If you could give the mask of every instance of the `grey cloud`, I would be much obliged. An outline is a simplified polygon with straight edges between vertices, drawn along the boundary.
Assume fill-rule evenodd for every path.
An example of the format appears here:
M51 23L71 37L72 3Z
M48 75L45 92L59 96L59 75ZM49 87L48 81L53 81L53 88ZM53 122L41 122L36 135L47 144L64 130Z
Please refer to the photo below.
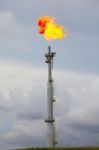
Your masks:
M32 63L36 64L41 65L42 58L42 53L43 53L41 49L45 49L46 48L41 46L43 45L47 45L43 38L39 38L37 31L36 21L37 17L46 14L44 15L49 15L56 16L57 20L57 22L67 28L69 32L69 36L61 42L57 41L57 45L51 43L53 48L58 52L57 55L56 66L59 68L81 71L82 72L86 72L99 74L99 72L97 66L99 65L98 56L98 51L99 45L98 38L99 34L98 31L99 21L98 16L99 12L98 5L96 5L97 1L92 1L78 0L75 2L67 0L59 1L54 0L54 1L50 0L41 2L41 0L37 0L36 2L30 0L27 4L27 1L20 1L22 2L15 1L13 4L12 0L8 1L4 1L0 6L2 6L2 10L6 15L8 11L10 15L10 18L8 14L6 17L5 16L8 26L3 26L4 31L6 31L7 30L9 34L6 34L6 40L1 37L0 49L1 53L0 58L11 60L11 59L14 60L22 62ZM62 49L63 53L61 51Z
M10 93L10 99L12 103L11 106L12 104L13 109L13 113L15 113L16 119L21 119L30 121L38 119L43 119L44 115L44 106L45 98L43 98L43 102L42 103L42 97L44 97L44 93L43 90L39 90L41 89L40 85L39 87L34 86L31 90L30 92L25 95L24 94L24 90L22 93L22 89L13 89Z
M84 131L92 133L97 134L99 133L99 125L86 124L80 123L79 122L74 124L73 122L73 126L71 123L70 125L73 130L80 131Z
M0 28L0 38L1 40L5 40L7 43L8 38L9 40L8 44L9 44L11 39L12 41L17 43L18 41L20 45L21 43L22 42L24 42L27 37L31 34L31 26L28 26L24 25L18 21L18 20L14 13L9 10L1 11L0 9L0 21L1 19ZM20 39L19 41L19 37ZM20 40L21 40L21 41L20 43Z
M25 147L29 146L30 148L30 144L32 146L43 146L45 142L45 135L44 122L43 124L42 120L40 120L33 122L26 122L25 120L25 122L21 120L22 121L16 121L16 124L15 122L14 127L11 132L10 132L4 136L5 143L9 145L13 145L11 146L16 147L16 145L21 147L22 146L27 146Z
M0 94L0 112L8 112L12 111L12 107L10 106L8 101L6 100L2 94Z
M69 86L66 91L68 91L67 97L67 99L68 99L66 102L61 109L62 114L61 117L57 118L57 128L59 135L59 140L62 145L65 146L65 145L70 146L90 146L88 145L98 146L99 133L99 124L98 117L99 111L98 113L99 107L97 97L99 97L99 96L97 89L98 85L99 87L98 81L93 80L88 83L86 82L84 85L82 80L82 83L78 81L77 80L74 84L76 88L72 89L74 91L71 91L70 84L67 85ZM66 97L65 92L64 90L63 94L65 98ZM66 85L66 83L61 82L63 83L62 86ZM70 107L69 108L67 112L67 107L67 106ZM69 106L68 106L68 100L70 101L69 102ZM86 84L86 88L83 87L85 87L85 84ZM73 84L72 82L72 86L73 88ZM69 95L71 96L68 97L68 94ZM68 84L68 79L67 82ZM84 88L84 91L83 89ZM58 97L59 99L59 96ZM64 100L65 102L65 99ZM61 102L62 104L62 101Z
M93 145L98 145L99 129L98 131L99 121L98 117L99 111L99 103L98 99L99 95L98 89L99 89L99 76L93 76L81 74L77 74L72 72L56 72L55 75L56 85L55 83L56 91L56 102L55 106L56 118L56 127L59 144L59 146L87 146L91 144ZM4 112L5 114L3 118L3 124L7 124L7 128L6 126L2 127L2 133L5 133L3 138L5 145L12 146L10 145L16 146L16 144L20 146L21 144L26 146L30 145L39 145L39 140L41 145L45 146L46 140L43 139L46 137L46 127L44 121L44 117L46 106L46 81L45 72L39 72L34 73L31 80L30 74L26 74L25 78L23 75L25 71L22 70L21 79L15 77L15 81L19 81L24 85L25 79L30 79L33 85L31 90L28 85L29 90L25 91L23 85L23 89L20 84L20 83L16 85L20 88L12 88L9 93L8 102L9 100L9 106L13 108L11 113ZM8 123L4 122L6 117ZM24 82L21 81L23 77ZM32 138L33 143L30 142ZM1 103L2 105L2 100ZM6 128L6 132L5 129Z
M91 29L94 30L93 26L96 27L96 26L98 27L95 22L97 22L99 25L98 14L99 10L96 4L98 2L96 1L93 2L93 1L77 0L75 2L71 0L65 0L56 2L58 1L56 0L51 0L45 1L45 0L41 2L40 0L35 1L35 2L31 0L27 3L27 2L28 1L24 0L24 4L22 0L19 4L18 0L13 3L12 1L8 2L4 2L2 5L1 3L2 9L9 9L14 12L19 19L24 22L28 24L28 22L31 23L31 20L36 20L37 17L41 15L52 15L57 16L59 17L59 21L70 27L71 29L72 27L72 23L76 30L78 28L83 30L84 33L84 30L82 29L87 29L87 30ZM25 18L23 17L24 15L25 17ZM92 16L94 18L92 19ZM60 20L61 17L61 21ZM29 11L26 11L27 10Z
M21 1L20 2L11 0L8 1L4 0L0 2L0 6L4 16L3 19L5 26L3 24L0 30L3 36L3 38L0 34L1 39L0 46L0 58L5 59L15 60L19 62L29 63L41 65L41 63L45 47L45 42L42 38L38 38L36 31L36 20L38 16L45 15L50 15L55 16L59 19L56 21L66 27L70 30L70 34L66 40L65 38L62 42L51 43L53 48L57 53L56 64L55 68L60 68L66 70L74 70L84 72L88 72L92 74L99 74L98 68L99 64L98 53L99 53L98 49L99 45L98 38L99 16L98 18L99 11L98 7L97 0L91 1L79 0L75 1L75 3L71 0L62 0L64 1L50 0L41 2L41 0L37 0L34 2L31 0L27 3L27 0ZM82 75L71 73L61 72L59 77L59 72L56 73L55 79L57 80L56 85L56 102L55 106L56 122L56 127L59 144L59 146L86 146L93 145L97 146L99 142L99 115L99 104L98 100L99 94L99 76ZM10 90L8 100L1 95L0 98L0 113L1 115L0 120L2 124L0 124L0 135L3 134L0 138L0 145L6 145L6 147L14 146L12 147L25 145L27 146L38 145L45 145L44 135L46 136L44 123L43 120L45 118L46 102L46 89L45 76L40 73L42 72L37 72L35 77L34 73L32 82L33 86L27 93L22 87L27 85L23 84L27 81L31 81L31 77L22 69L15 71L15 75L10 76L9 81L15 83L15 85L10 83L12 90ZM17 78L18 74L22 77ZM36 72L34 68L32 68L34 72ZM6 80L6 84L8 84L8 80ZM20 88L13 88L17 86ZM42 64L44 68L44 63L42 63ZM18 73L22 71L22 74ZM7 75L7 70L5 71ZM23 85L21 88L21 83ZM5 78L2 80L5 81Z
M28 121L31 120L29 121L34 120L43 119L43 117L41 113L37 113L29 112L22 112L24 113L21 112L17 114L16 118L21 120L25 120L24 119Z

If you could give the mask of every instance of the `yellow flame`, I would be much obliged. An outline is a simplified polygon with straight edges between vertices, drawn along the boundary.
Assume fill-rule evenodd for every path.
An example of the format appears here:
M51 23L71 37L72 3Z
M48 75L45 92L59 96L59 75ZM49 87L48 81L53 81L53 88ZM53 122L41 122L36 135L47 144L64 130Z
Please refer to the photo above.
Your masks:
M44 34L45 39L48 40L55 39L53 40L59 39L63 39L64 37L64 33L62 27L58 25L55 25L51 23L47 23L46 28Z
M38 32L41 34L43 34L45 39L48 40L52 40L55 39L53 40L59 39L63 39L65 35L64 32L63 27L59 25L57 25L54 23L55 19L55 18L47 16L42 16L44 17L40 17L37 21L37 23L39 27Z

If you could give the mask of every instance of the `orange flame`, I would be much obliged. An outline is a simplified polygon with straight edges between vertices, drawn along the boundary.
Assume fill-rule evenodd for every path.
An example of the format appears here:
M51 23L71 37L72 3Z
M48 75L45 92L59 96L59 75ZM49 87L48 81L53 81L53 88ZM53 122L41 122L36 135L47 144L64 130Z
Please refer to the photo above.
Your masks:
M37 23L39 27L38 29L38 33L43 34L45 39L47 40L58 39L63 39L65 35L64 32L63 27L59 26L61 25L54 24L55 20L55 18L47 16L43 16L37 19Z

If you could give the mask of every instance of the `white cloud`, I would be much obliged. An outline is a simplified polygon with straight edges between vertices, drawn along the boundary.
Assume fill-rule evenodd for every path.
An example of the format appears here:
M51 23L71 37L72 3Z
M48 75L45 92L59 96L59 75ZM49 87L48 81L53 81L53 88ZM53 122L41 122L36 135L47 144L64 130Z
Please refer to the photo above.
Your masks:
M0 11L0 37L5 38L5 37L8 38L13 36L13 38L16 37L20 30L20 26L16 20L16 19L13 13L9 11Z
M27 146L25 145L29 146L29 144L33 145L36 144L34 145L38 144L33 141L39 142L40 141L39 145L41 143L42 143L43 138L44 140L45 132L45 128L43 120L38 120L33 122L21 121L15 121L14 126L11 132L7 134L4 138L5 138L5 142L9 144L17 144L21 146L23 145ZM39 140L42 139L41 141Z
M32 26L33 25L26 25L19 22L15 14L11 11L0 11L0 46L1 58L2 56L3 51L9 51L10 54L12 55L13 52L10 51L19 51L21 50L19 49L26 51L24 50L29 50L31 46L30 41L31 41L33 36L32 37L33 31L34 30ZM5 54L5 58L7 55L9 58L8 54Z
M37 81L39 80L37 79L38 71L35 67L31 67L31 66L25 64L21 65L15 62L1 61L0 62L0 73L1 71L0 77L0 81L1 85L0 89L1 89L0 91L4 93L6 96L6 94L9 90L10 88L10 90L17 87L17 88L21 88L25 90L26 88L26 90L30 90L32 86L36 86L36 83L34 82L34 85L33 82L34 81ZM42 77L44 73L45 72L42 72Z
M0 85L1 93L4 97L1 96L0 103L0 112L5 117L1 118L2 120L2 126L0 126L2 130L2 138L4 142L8 147L13 146L13 147L20 146L24 145L25 146L31 146L40 144L44 146L46 142L45 143L46 133L46 127L43 121L46 115L46 88L47 74L47 70L43 70L24 64L19 64L8 62L0 62L1 69L0 80L1 84ZM59 145L69 146L86 145L90 144L92 140L93 146L98 144L96 137L99 137L99 132L98 128L99 124L98 118L99 108L98 96L99 97L98 91L99 87L99 76L91 76L89 75L76 73L68 71L56 71L54 74L55 79L56 95L56 102L55 106L56 112L56 124L59 142ZM5 120L6 116L8 118L6 124L7 122L7 127L5 125ZM43 131L41 133L39 129ZM5 132L5 127L7 128ZM79 135L82 134L82 137ZM92 138L89 137L92 136ZM42 138L43 135L43 140Z

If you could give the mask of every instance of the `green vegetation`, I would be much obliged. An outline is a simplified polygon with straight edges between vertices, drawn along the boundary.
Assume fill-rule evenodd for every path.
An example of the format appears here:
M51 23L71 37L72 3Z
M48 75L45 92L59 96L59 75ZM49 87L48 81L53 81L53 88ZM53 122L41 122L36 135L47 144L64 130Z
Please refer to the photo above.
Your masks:
M72 147L70 148L30 148L18 149L14 149L17 150L99 150L99 147Z

